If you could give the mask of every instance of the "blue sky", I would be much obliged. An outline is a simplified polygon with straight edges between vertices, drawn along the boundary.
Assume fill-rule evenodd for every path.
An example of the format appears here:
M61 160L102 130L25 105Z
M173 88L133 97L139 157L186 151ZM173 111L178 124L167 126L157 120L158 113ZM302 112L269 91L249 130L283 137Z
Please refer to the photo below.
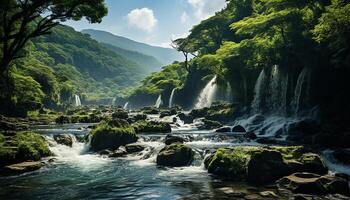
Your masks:
M202 20L211 16L226 6L225 0L105 0L106 3L109 10L108 16L106 16L100 24L90 24L84 20L78 22L72 21L65 22L65 24L73 27L79 31L83 29L95 29L107 31L117 35L124 36L137 41L159 46L168 46L173 39L186 36L193 25L197 24Z

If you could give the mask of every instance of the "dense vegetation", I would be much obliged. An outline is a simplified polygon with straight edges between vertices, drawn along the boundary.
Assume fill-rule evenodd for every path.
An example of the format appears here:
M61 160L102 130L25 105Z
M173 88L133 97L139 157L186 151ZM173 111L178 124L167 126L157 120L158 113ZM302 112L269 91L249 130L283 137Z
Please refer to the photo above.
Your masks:
M181 64L188 72L181 77L179 85L183 88L180 93L182 101L177 103L185 107L193 106L193 97L203 86L203 81L209 76L217 75L218 84L229 82L237 101L243 106L250 106L253 99L255 83L262 69L269 73L276 65L288 79L294 90L300 72L306 68L312 71L311 83L309 93L313 105L318 105L324 116L330 116L341 113L345 114L349 110L348 101L348 96L345 91L349 91L349 87L350 45L350 19L350 2L345 0L320 1L266 0L229 0L227 7L210 18L193 27L190 34L187 38L181 38L174 41L176 48L186 54L193 54L194 58L187 63ZM169 95L168 86L160 84L145 84L131 96L137 96L149 91L148 93ZM159 73L149 76L145 81L164 79L163 74L170 67L166 67Z

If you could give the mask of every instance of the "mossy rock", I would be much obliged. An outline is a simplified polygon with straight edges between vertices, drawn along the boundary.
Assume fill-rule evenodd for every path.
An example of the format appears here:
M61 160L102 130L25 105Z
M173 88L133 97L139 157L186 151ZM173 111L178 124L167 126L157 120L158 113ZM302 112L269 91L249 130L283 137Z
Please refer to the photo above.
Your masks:
M91 131L91 146L92 150L97 151L99 151L105 149L117 149L121 146L132 143L136 142L138 138L136 135L134 128L129 125L126 121L117 121L113 120L108 122L103 122L96 126L96 128Z
M133 125L137 133L170 133L171 131L171 127L169 123L152 121L139 121Z
M0 132L0 167L29 160L38 161L43 157L50 156L51 154L46 141L41 135L33 132Z
M0 130L7 131L12 131L16 130L18 131L23 130L27 130L29 126L27 122L25 120L21 120L16 118L8 118L1 115L0 116Z
M208 172L231 180L246 180L254 184L271 183L282 177L295 172L300 172L302 171L323 174L329 171L319 156L311 153L306 153L304 148L296 146L286 147L278 147L274 146L264 147L240 146L242 147L222 148L218 149L215 153L205 159L205 165L208 170Z
M112 114L112 118L127 119L128 119L129 115L127 111L123 109L119 109L117 110Z
M202 120L203 124L204 125L199 126L198 129L203 130L207 130L216 129L222 127L222 124L220 122L216 121L209 120L205 119Z
M143 109L142 107L142 112L145 114L159 114L160 112L160 110L156 108L152 107L144 107Z
M209 108L195 109L191 111L189 115L193 117L194 118L204 118L208 120L224 122L231 120L235 116L236 112L236 111L235 107L231 104L217 104L215 105L214 105Z
M190 165L194 158L194 152L191 148L186 146L182 144L174 144L166 146L159 152L159 153L157 157L157 165L161 166L176 167L186 166Z

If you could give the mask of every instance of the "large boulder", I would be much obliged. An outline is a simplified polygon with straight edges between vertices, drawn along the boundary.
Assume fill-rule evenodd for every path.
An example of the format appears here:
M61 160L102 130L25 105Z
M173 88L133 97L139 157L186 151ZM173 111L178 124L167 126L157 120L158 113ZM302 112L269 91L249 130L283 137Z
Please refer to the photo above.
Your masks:
M243 133L247 132L246 131L244 127L240 125L237 125L232 128L232 132Z
M91 146L92 150L97 151L99 151L105 149L117 149L121 146L132 143L136 142L138 138L136 135L134 128L129 125L126 121L120 120L112 120L112 121L100 123L96 128L91 131Z
M187 140L179 136L169 135L167 135L164 140L164 142L166 145L170 145L174 143L179 143L181 144L185 142Z
M157 165L162 166L177 167L186 166L190 165L194 158L194 152L191 148L186 146L182 144L174 144L166 146L158 153L157 157Z
M73 143L73 137L71 135L67 134L61 134L59 135L54 135L54 140L59 144L65 145L67 146L72 147Z
M280 189L286 189L292 191L293 193L310 194L318 195L335 194L340 194L348 196L350 195L349 183L346 179L332 175L321 176L317 174L309 173L295 173L288 176L284 177L277 181L277 184Z
M128 153L125 149L126 148L121 147L119 148L108 155L110 158L117 158L126 156Z
M153 121L139 121L133 125L137 133L170 133L171 131L171 127L169 123Z
M273 146L263 147L242 146L238 147L222 148L216 150L214 154L206 157L204 162L205 166L208 170L208 172L219 176L225 179L236 180L248 180L250 183L257 184L271 183L280 178L286 175L297 172L310 172L322 174L327 173L327 168L323 163L322 159L318 155L311 153L305 153L308 151L301 147L295 146L287 147Z
M273 182L286 175L289 173L289 169L288 165L284 160L281 153L277 151L263 150L264 151L254 153L251 157L248 163L247 169L248 181L255 184L260 184L269 183Z
M116 110L112 115L112 118L127 119L128 119L129 116L127 111L122 109L120 109Z

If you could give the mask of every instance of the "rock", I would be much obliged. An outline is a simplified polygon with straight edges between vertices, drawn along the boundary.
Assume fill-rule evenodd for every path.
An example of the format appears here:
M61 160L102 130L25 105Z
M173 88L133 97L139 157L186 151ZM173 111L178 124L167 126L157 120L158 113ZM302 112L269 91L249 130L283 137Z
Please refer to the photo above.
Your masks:
M174 143L179 143L181 144L185 142L186 140L184 138L177 136L171 135L167 135L165 138L164 142L166 145L170 145Z
M127 111L122 109L119 109L112 114L112 118L127 119L128 119L129 115L128 117L128 113Z
M333 155L334 158L339 162L343 164L350 165L350 150L342 149L337 149L339 150L335 150L332 155Z
M92 150L97 151L99 151L105 149L117 149L121 146L123 146L127 144L134 143L136 142L138 138L136 135L134 128L130 126L127 122L122 120L123 121L117 120L119 121L112 120L114 121L100 123L96 128L91 131L91 146Z
M244 137L248 139L253 140L257 139L257 137L255 133L253 132L248 132L244 134Z
M69 117L64 115L60 115L62 116L58 116L55 120L56 123L59 124L63 124L70 123L70 121L71 121Z
M248 179L249 182L254 184L258 184L271 183L288 174L289 172L289 167L284 161L281 153L276 151L272 151L264 150L265 151L255 153L252 155L248 163L247 171Z
M7 166L4 167L4 172L8 174L15 174L29 172L37 170L44 166L44 164L42 162L38 161L34 162L32 161L30 162L24 162L11 165Z
M140 144L129 144L125 146L126 152L129 153L135 153L143 151L146 147L144 145Z
M215 132L220 133L226 133L224 132L228 133L226 132L231 132L231 127L222 127L220 128L215 130Z
M122 157L126 156L128 153L125 149L120 147L121 148L119 148L111 153L110 155L109 153L109 157L113 158Z
M143 114L138 114L134 116L133 119L135 122L140 121L146 120L147 119L147 115Z
M302 164L302 168L298 171L305 172L314 173L316 174L323 175L328 173L328 169L325 165L322 159L321 159L319 155L312 153L306 153L302 155L299 160Z
M165 147L161 150L157 156L157 165L162 166L177 167L186 166L190 165L194 158L194 152L191 148L181 144L173 144Z
M203 124L204 125L199 126L198 129L203 130L210 130L221 127L223 125L219 122L205 119L202 120Z
M159 109L152 107L144 107L142 110L144 114L159 114L160 110L159 112Z
M170 133L171 131L171 127L169 123L153 121L139 121L133 125L134 128L137 133Z
M185 123L183 124L192 124L194 120L195 119L191 116L183 113L180 113L177 115L180 119L181 120Z
M278 194L277 196L276 193L272 191L261 191L263 192L259 192L259 195L265 198L278 198Z
M71 147L72 147L73 143L73 137L71 135L65 134L61 134L59 135L54 135L54 140L59 144L65 145Z
M77 135L75 136L77 141L81 143L85 143L87 141L86 138L87 140L86 136L82 135Z
M336 147L337 148L350 148L350 133L345 133L347 132L343 133L320 133L313 136L312 140L312 144L315 145L323 147L332 148Z
M242 132L246 132L245 128L243 126L239 125L236 125L238 126L234 126L232 129L232 132L236 132L241 133Z
M166 111L162 111L160 114L160 118L163 118L167 116L171 116L172 114L170 110L164 110Z
M335 194L349 195L350 193L349 185L347 180L342 178L331 175L321 176L316 174L303 172L305 173L295 173L291 175L284 177L276 182L278 187L292 191L293 193L312 194L318 195Z

